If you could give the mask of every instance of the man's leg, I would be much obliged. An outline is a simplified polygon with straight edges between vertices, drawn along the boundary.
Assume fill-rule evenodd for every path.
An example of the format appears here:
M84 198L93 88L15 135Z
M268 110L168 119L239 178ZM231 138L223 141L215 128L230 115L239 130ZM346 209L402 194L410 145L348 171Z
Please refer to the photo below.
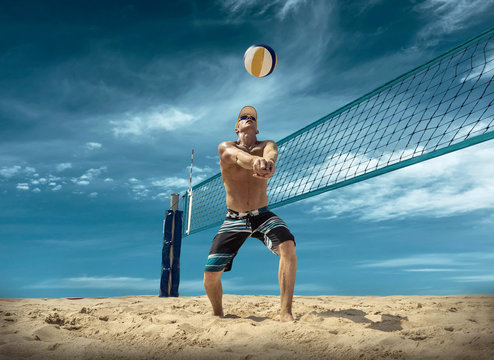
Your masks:
M293 321L292 308L292 303L296 273L297 260L294 241L289 240L280 244L278 248L280 256L279 269L279 274L280 294L281 302L280 321L284 322Z
M213 315L218 316L224 316L222 305L222 294L223 294L221 281L220 278L223 270L217 272L213 272L205 271L204 274L204 283L205 289L212 306L213 310Z

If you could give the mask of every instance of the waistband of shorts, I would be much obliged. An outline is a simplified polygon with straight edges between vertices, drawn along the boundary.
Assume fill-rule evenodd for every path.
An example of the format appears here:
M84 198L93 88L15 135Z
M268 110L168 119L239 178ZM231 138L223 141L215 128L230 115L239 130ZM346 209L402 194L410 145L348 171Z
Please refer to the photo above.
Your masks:
M264 207L258 209L245 212L238 212L227 208L227 212L226 216L230 218L241 219L246 218L250 216L256 216L260 214L265 213L270 211L267 205Z

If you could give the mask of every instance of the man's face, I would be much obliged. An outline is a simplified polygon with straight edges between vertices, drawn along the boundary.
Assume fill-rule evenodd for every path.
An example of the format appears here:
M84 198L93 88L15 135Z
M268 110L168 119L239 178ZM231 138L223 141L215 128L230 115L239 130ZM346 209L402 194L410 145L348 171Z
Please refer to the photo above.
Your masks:
M244 124L257 124L257 120L255 116L250 114L248 115L244 115L239 118L239 123L241 122Z
M246 108L238 118L237 129L243 129L251 127L255 128L257 131L257 114L255 110L255 109Z
M257 121L252 119L249 115L249 118L239 120L238 124L234 132L238 134L241 130L243 132L247 130L252 129L254 130L256 134L260 132L257 129Z

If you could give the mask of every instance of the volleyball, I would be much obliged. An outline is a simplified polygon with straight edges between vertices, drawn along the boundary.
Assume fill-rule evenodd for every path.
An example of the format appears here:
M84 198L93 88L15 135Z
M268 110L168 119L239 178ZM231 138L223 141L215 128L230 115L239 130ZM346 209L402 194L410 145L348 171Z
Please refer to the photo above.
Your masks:
M260 45L253 45L247 49L244 55L244 64L247 72L256 77L263 77L267 76L273 72L276 66L277 62L277 58L275 53L273 49L266 45Z

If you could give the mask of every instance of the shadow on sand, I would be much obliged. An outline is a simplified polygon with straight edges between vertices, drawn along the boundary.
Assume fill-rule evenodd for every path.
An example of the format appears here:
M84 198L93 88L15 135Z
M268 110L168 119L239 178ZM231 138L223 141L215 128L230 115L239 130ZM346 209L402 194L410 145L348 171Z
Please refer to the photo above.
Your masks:
M261 322L267 320L272 320L272 319L268 317L264 317L252 316L252 315L244 318L244 319L248 319L257 322ZM227 319L239 319L243 317L241 317L237 315L231 314L227 314L222 317L222 318Z
M345 318L350 320L356 323L369 324L367 327L373 329L382 331L387 332L399 331L403 329L401 325L401 321L408 321L408 317L404 317L387 314L381 314L381 321L372 321L366 317L368 314L361 310L353 309L348 309L336 311L330 310L322 312L311 312L311 314L322 317L326 317Z

